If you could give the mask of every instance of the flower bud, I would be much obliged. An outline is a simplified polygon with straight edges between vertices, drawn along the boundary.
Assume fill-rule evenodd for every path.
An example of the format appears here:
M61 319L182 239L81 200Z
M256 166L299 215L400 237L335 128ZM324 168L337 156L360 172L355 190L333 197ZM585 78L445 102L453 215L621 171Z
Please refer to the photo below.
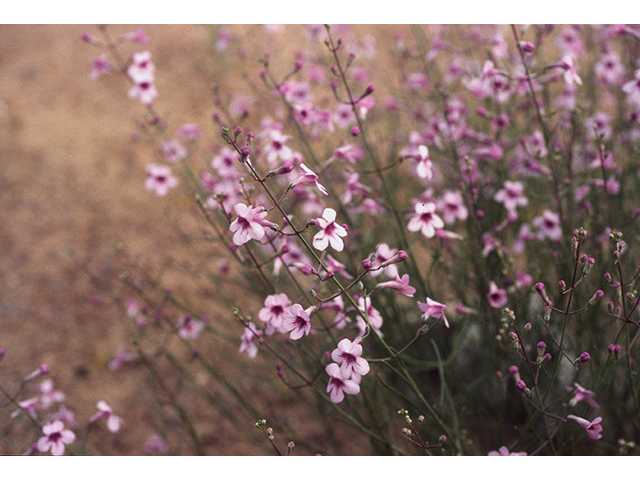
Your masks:
M351 134L354 138L355 137L359 136L361 132L359 128L356 126L355 126L351 128Z
M588 352L584 352L574 361L577 363L585 363L589 361L590 361L590 355Z
M541 362L545 354L546 345L545 342L541 341L537 344L537 362Z
M362 265L365 270L369 270L370 269L372 265L372 261L368 258L367 258L362 261Z
M520 380L519 368L516 366L512 366L509 368L509 372L512 377L516 382Z
M601 290L599 290L595 292L595 293L589 301L589 306L591 306L598 302L604 295L604 292Z
M618 344L611 344L608 346L608 350L609 354L613 355L616 359L618 358L621 351L621 346Z

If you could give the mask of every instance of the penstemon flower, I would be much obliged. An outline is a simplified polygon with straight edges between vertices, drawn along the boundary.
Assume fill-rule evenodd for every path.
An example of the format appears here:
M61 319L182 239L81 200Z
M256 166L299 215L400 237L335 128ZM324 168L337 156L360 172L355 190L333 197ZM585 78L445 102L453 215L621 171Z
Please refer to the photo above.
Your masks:
M448 306L435 301L428 297L426 299L426 303L417 302L419 308L423 313L423 318L427 318L432 317L438 318L442 317L446 327L449 328L449 324L444 313Z
M169 190L178 186L178 180L173 176L170 166L150 164L146 168L147 178L145 182L145 189L155 191L158 196L165 196Z
M289 308L290 302L286 294L282 293L283 294L270 295L266 298L264 304L266 306L259 311L258 318L267 325L265 333L268 335L272 335L276 330L282 333L284 333L282 325L286 313Z
M114 414L111 408L104 400L100 400L97 405L99 412L92 416L89 421L90 424L95 422L103 418L107 418L107 428L113 433L118 432L122 423L122 419L118 416Z

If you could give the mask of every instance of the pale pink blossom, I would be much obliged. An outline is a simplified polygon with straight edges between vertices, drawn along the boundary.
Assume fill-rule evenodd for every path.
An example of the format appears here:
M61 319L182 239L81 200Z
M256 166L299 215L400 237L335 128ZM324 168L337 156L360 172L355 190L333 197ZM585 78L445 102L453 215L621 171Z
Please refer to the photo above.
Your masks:
M438 203L438 207L442 214L445 223L449 224L453 223L457 220L463 221L467 219L468 215L468 210L465 205L462 195L459 191L446 190Z
M103 54L93 59L92 64L92 69L90 73L90 79L95 80L102 75L110 73L112 70L112 65L108 62L106 54Z
M262 334L262 331L258 329L253 322L248 322L248 326L243 330L243 334L241 338L241 345L238 352L242 353L245 350L250 360L256 357L258 352L258 348L254 341L259 339Z
M542 216L539 216L533 219L532 224L538 228L538 239L550 238L549 239L557 242L562 239L562 229L559 215L549 210L544 210Z
M528 200L524 195L524 184L521 182L515 182L507 180L504 183L504 188L498 191L494 196L494 200L503 204L504 206L510 214L516 215L516 207L524 207L528 205Z
M398 269L396 264L392 263L383 267L381 265L395 257L398 251L389 247L388 243L381 243L376 247L375 254L375 258L372 263L370 269L370 277L376 277L384 272L389 278L395 278L398 274Z
M340 365L340 374L343 379L351 378L352 372L356 372L360 376L366 375L370 369L369 363L362 356L363 349L360 343L360 338L356 338L353 342L345 338L339 342L336 349L334 349L331 355L332 360Z
M151 61L151 54L148 50L143 52L135 53L133 55L133 62L129 67L127 71L130 78L136 83L146 82L153 83L155 76L155 66Z
M487 455L490 456L524 456L528 455L524 452L509 452L508 448L505 446L501 446L498 451L492 451Z
M625 69L622 63L621 63L619 55L615 52L608 52L602 56L599 62L594 65L594 69L596 74L597 80L603 84L608 85L621 85L624 80Z
M395 280L384 282L376 285L376 288L391 288L400 292L409 297L413 297L416 291L414 287L410 286L409 283L410 279L408 274L405 274L401 277L398 275Z
M193 318L190 314L185 314L178 319L176 326L178 329L178 334L181 338L186 339L196 339L204 328L204 323L200 320Z
M268 212L259 207L252 207L239 203L234 206L234 210L238 217L230 224L229 230L234 233L233 238L233 243L238 246L243 245L252 239L257 240L261 240L265 235L265 227L270 227L274 225L265 219Z
M266 324L266 335L272 335L276 330L282 333L284 333L282 326L283 321L290 304L289 298L283 293L281 294L270 295L265 299L264 306L258 313L258 318Z
M328 195L328 193L324 186L318 182L318 175L316 174L303 163L301 163L300 166L304 173L301 174L297 179L292 182L293 186L304 184L311 184L316 186L324 195Z
M281 131L274 129L269 130L267 135L268 141L264 149L264 154L265 152L267 162L271 165L275 164L279 161L293 161L294 157L294 154L291 148L285 144L292 138L288 135L284 135Z
M93 423L103 418L107 418L107 428L113 433L118 432L120 428L122 423L122 419L118 416L113 413L112 408L103 400L99 400L97 406L99 412L95 414L90 418L89 423Z
M132 99L139 99L143 105L150 105L153 101L158 95L158 93L152 81L142 80L143 81L136 82L131 88L128 93L128 97Z
M326 391L330 396L331 401L335 403L343 402L345 393L355 395L360 392L360 385L353 380L349 379L344 379L341 373L341 370L337 363L331 363L324 369L330 378Z
M162 143L161 148L162 152L170 163L176 163L181 160L187 157L188 153L187 148L182 145L179 141L174 139L175 140L166 141Z
M637 78L626 83L622 87L623 92L627 93L627 98L629 102L637 106L640 106L640 75L637 75Z
M407 227L409 231L415 232L420 231L426 238L431 238L435 235L436 229L442 229L444 226L444 221L435 213L436 205L432 202L427 202L425 203L418 203L415 207L415 213L409 221Z
M40 401L41 407L45 409L50 407L55 403L64 401L65 397L64 393L59 391L55 391L53 380L49 379L44 379L41 383L39 387L41 394Z
M122 36L122 39L126 41L132 41L142 45L149 43L150 39L142 28L139 28L133 32L130 32Z
M315 309L314 305L304 310L300 304L293 304L286 312L283 317L282 326L283 331L290 332L290 338L293 340L297 340L305 335L309 335L311 328L310 315Z
M598 417L591 422L583 418L572 415L568 415L567 418L576 421L586 432L589 437L596 440L602 438L601 432L603 428L600 424L602 417Z
M574 407L579 401L585 401L594 408L599 408L599 404L593 400L595 393L586 389L578 384L579 383L574 383L575 390L575 394L573 398L569 402L569 406ZM574 390L570 387L566 387L569 391Z
M63 421L57 420L45 424L42 429L44 436L40 437L37 442L38 451L43 453L50 450L52 455L57 456L63 455L65 451L65 444L69 444L75 442L76 436L73 431L64 429Z
M383 318L379 311L372 305L370 298L360 297L358 300L359 311L363 312L367 318L369 323L374 330L379 331L383 323ZM365 335L366 330L366 320L358 313L356 318L357 324L360 330L359 336Z
M446 317L444 313L448 307L445 305L435 301L428 297L426 297L426 303L421 302L417 302L419 308L423 313L423 318L426 319L431 317L438 318L442 318L444 322L446 327L449 328L449 324Z
M336 214L335 210L329 208L325 208L321 218L316 219L317 224L321 230L314 235L313 242L313 247L321 251L326 250L329 245L336 251L342 251L344 247L344 243L341 237L345 237L347 233L346 229L335 222Z
M148 190L153 190L158 196L165 196L169 190L178 186L178 179L173 176L170 166L150 164L146 168L147 177L145 183L145 188Z

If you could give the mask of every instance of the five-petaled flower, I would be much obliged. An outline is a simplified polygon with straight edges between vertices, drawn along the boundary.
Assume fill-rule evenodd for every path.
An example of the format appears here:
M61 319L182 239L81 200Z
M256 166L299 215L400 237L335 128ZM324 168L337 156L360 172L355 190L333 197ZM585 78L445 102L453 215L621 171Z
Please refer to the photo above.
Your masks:
M266 324L266 335L272 335L276 330L283 333L282 324L285 314L289 308L290 301L286 294L282 293L283 294L268 295L264 303L265 306L259 311L258 318Z
M438 318L442 317L446 327L449 328L449 324L444 313L448 306L435 301L428 297L426 299L426 303L421 302L417 302L420 309L423 313L423 318L435 317Z
M589 437L596 440L602 438L602 434L600 432L602 431L602 427L599 423L602 421L602 417L597 417L591 422L583 418L572 415L568 415L567 418L576 421L586 432Z
M148 190L154 190L158 196L162 196L166 195L170 189L175 188L178 184L178 180L173 175L170 167L165 165L159 165L151 164L146 167L147 178L145 182L145 188Z
M331 355L332 360L340 365L340 374L343 379L349 379L354 372L361 376L365 375L369 372L370 368L369 364L366 359L362 358L363 347L360 344L360 338L356 338L353 342L345 338L339 342L336 349L334 349Z
M317 224L321 230L313 237L313 247L321 251L326 250L329 245L337 251L342 251L344 247L344 243L341 237L345 237L347 233L346 229L335 222L336 214L335 210L329 208L325 208L321 218L316 219Z
M490 282L490 290L487 296L490 305L494 308L502 308L507 302L507 294L505 290L498 288L495 282Z
M337 363L330 363L325 369L326 372L330 377L326 392L330 394L331 401L335 403L343 402L345 393L355 395L360 392L360 385L353 380L349 379L344 379L341 373L341 370Z
M420 231L425 237L432 238L435 234L437 229L441 229L445 226L443 220L435 213L436 205L432 202L416 204L414 216L410 219L407 227L409 231L415 232Z
M252 239L261 240L264 236L266 232L264 227L272 227L274 224L264 219L268 212L259 207L252 207L239 203L234 206L234 210L238 217L231 223L229 228L231 232L234 232L233 243L238 246L243 245Z
M311 328L310 315L315 309L314 305L304 310L300 304L293 304L284 315L282 323L282 329L286 332L291 332L289 337L293 340L299 339L304 335L309 335Z
M57 420L45 424L42 429L44 436L40 437L37 443L38 451L45 452L50 450L52 455L56 456L63 455L65 451L65 444L69 444L75 441L76 435L70 430L64 429L64 424L61 420Z

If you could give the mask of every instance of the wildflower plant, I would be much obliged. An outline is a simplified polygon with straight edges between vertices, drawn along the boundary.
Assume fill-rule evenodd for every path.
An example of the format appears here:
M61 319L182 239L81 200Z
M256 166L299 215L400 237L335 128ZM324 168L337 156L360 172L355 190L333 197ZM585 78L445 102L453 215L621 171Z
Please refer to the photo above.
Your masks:
M450 455L547 455L611 453L620 445L633 445L640 434L640 383L638 379L638 250L640 119L636 70L640 65L640 29L624 26L467 26L401 27L386 46L348 26L303 26L297 31L305 46L287 60L263 51L247 83L251 94L213 90L215 98L207 125L172 126L161 114L164 92L153 85L162 72L151 45L126 57L120 50L132 45L114 42L102 26L91 78L122 74L123 96L140 103L160 153L139 176L152 201L168 201L181 190L194 207L192 236L209 245L224 268L206 258L212 287L224 293L228 310L214 312L158 283L142 267L124 276L115 297L133 333L132 360L150 371L157 387L178 414L185 438L196 453L209 453L176 391L186 389L243 427L266 417L276 430L283 428L296 442L294 452L341 453L340 428L368 440L360 453ZM305 427L266 399L245 394L248 385L273 385L269 394L291 400L323 429L321 439L298 441ZM217 342L231 342L245 370L237 385L213 359ZM59 453L74 439L58 423L43 425L38 446ZM201 375L212 377L240 407L232 412L198 384ZM222 28L217 33L216 58L230 56L241 39ZM104 417L111 432L127 421L125 411L117 417L103 400L91 424ZM39 410L26 399L9 394L15 408L33 419ZM157 371L162 360L171 364L181 379L174 385ZM166 345L170 337L191 352L183 361ZM279 455L272 431L262 419L256 424ZM278 42L278 29L266 28L260 34ZM203 137L214 143L213 153L199 146ZM383 60L390 69L375 68ZM228 273L232 264L240 276Z

